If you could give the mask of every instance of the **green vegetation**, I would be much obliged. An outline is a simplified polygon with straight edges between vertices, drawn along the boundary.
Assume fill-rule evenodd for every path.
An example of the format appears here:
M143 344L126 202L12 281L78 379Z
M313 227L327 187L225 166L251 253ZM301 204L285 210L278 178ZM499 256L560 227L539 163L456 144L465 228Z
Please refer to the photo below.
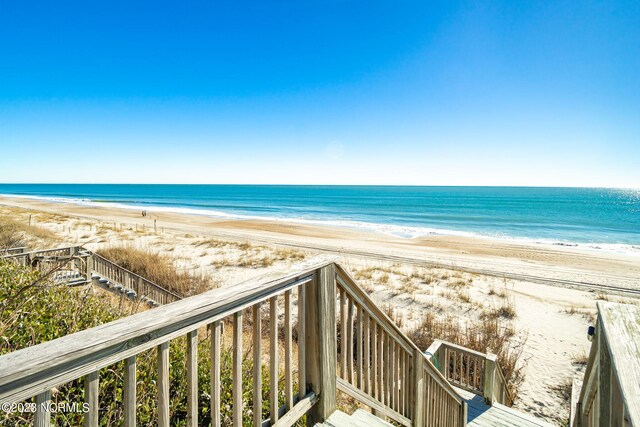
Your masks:
M133 305L120 310L113 302L111 295L96 293L90 288L75 288L51 285L39 277L39 273L0 259L0 354L4 354L115 320L130 314ZM123 421L122 407L124 380L124 361L100 370L100 424L104 426L121 425ZM156 350L152 349L137 355L137 396L139 425L156 425ZM171 424L177 426L186 425L186 386L186 343L183 337L170 342L170 358ZM210 380L209 335L206 330L201 330L198 352L198 369L200 425L209 425L211 417L209 384ZM222 396L221 403L223 424L230 424L232 407L231 393L232 385L232 352L227 346L223 346L221 354L221 366ZM243 371L244 425L252 425L251 397L252 393L251 376L253 363L250 346L244 354ZM60 386L53 390L52 397L53 402L84 402L83 380L81 379ZM0 426L28 425L33 423L32 414L0 413ZM82 425L83 415L74 413L57 413L52 415L52 425ZM270 390L267 370L263 364L263 417L268 418L268 398ZM284 389L279 389L279 403L284 404Z

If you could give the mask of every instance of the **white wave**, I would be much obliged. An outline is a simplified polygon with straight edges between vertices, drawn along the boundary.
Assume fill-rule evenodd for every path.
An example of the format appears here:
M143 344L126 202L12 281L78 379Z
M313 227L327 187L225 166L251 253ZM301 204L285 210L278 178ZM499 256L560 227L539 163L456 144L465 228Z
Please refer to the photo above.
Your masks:
M225 219L238 220L255 220L323 226L371 231L402 238L411 239L428 236L441 235L495 239L500 241L524 244L541 244L548 245L569 246L583 249L598 250L623 254L640 256L640 245L605 243L581 243L561 241L543 238L515 237L500 234L486 234L446 229L375 223L360 221L320 219L252 215L232 213L217 210L179 207L150 206L139 204L128 204L116 202L105 202L86 199L28 195L0 194L1 197L33 199L59 203L66 203L84 206L117 208L121 209L196 215Z

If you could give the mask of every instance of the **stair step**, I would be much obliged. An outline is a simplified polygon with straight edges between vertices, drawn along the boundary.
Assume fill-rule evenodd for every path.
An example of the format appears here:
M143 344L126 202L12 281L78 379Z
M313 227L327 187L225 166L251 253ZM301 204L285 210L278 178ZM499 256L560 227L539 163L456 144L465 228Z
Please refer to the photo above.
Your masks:
M371 413L365 411L359 408L350 418L361 420L366 425L370 427L393 427L393 425L379 418Z
M388 423L372 414L360 409L358 409L352 416L348 415L340 411L335 411L323 424L316 424L316 427L393 427L393 424Z

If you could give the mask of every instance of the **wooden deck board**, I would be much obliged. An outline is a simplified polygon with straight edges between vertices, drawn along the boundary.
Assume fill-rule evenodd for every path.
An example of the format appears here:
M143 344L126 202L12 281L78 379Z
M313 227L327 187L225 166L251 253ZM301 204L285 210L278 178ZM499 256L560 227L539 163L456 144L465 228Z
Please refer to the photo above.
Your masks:
M492 406L487 405L482 397L471 392L459 388L455 388L459 395L463 397L467 403L468 407L467 412L467 422L469 427L516 427L549 427L552 425L543 421L500 404L495 404Z

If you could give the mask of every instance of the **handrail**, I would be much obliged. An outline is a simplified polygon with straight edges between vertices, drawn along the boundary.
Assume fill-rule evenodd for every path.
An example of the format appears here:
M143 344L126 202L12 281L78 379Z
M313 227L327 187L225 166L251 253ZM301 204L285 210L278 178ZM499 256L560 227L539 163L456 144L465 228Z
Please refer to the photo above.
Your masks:
M177 301L183 298L183 297L170 290L160 286L141 276L119 265L96 253L92 253L93 261L93 270L99 275L115 281L131 288L140 296L149 296L150 292L147 292L147 289L143 290L143 287L149 287L155 291L152 299L158 301L159 303L166 304ZM119 272L121 276L125 275L130 277L118 278L115 277ZM110 271L107 266L111 267ZM114 269L117 273L114 274Z
M4 253L4 255L0 255L0 258L13 255L21 254L27 251L28 248L25 246L21 247L15 247L3 249L0 249L0 254Z
M640 330L640 308L634 305L600 301L597 303L598 315L589 356L579 397L573 412L572 425L580 427L625 425L632 426L640 426L640 385L637 380L640 375Z
M482 353L456 344L441 340L435 340L427 350L428 354L438 362L439 370L447 379L453 385L484 397L488 404L496 402L510 407L514 401L508 388L502 369L497 362L495 355L488 353Z
M445 378L422 352L406 335L375 303L368 295L341 266L336 265L336 277L340 298L340 354L339 389L364 404L403 425L428 425L457 426L466 425L466 403ZM426 403L434 399L443 400L442 405L432 407Z
M135 425L137 406L135 396L135 355L157 347L158 367L158 426L169 426L169 341L187 335L188 390L197 390L188 396L189 416L197 424L198 411L197 380L197 330L205 325L211 328L211 355L212 373L211 396L213 425L220 426L220 359L222 320L231 316L233 323L233 423L237 426L242 424L242 352L243 311L252 308L253 348L254 362L254 407L262 407L261 374L262 370L261 341L261 305L268 300L270 317L269 339L272 347L269 356L271 391L270 425L290 426L306 413L310 419L327 417L327 398L331 399L330 384L326 382L327 367L336 362L315 357L319 354L332 354L331 350L323 347L321 342L328 333L320 326L329 319L321 309L322 289L330 291L335 284L327 280L326 270L333 267L333 258L322 257L310 260L293 273L281 275L276 272L235 285L214 290L47 342L0 356L0 403L14 403L36 396L39 403L50 399L50 389L80 378L85 377L85 398L90 407L85 423L93 427L98 425L97 374L100 370L123 360L133 368L133 377L125 375L124 425ZM284 306L285 393L287 397L284 408L278 405L278 387L279 307L283 299ZM293 397L291 359L293 355L291 298L294 291L298 294L298 370L299 394ZM49 418L51 414L37 406L36 421ZM263 421L261 411L255 411L253 424L260 425ZM330 313L330 306L325 304L326 312ZM335 409L335 393L332 404Z
M66 251L70 253L74 253L84 249L79 246L65 246L61 247L48 249L36 250L7 255L2 256L2 258L6 259L25 258L37 255L42 255L51 253L64 252Z

